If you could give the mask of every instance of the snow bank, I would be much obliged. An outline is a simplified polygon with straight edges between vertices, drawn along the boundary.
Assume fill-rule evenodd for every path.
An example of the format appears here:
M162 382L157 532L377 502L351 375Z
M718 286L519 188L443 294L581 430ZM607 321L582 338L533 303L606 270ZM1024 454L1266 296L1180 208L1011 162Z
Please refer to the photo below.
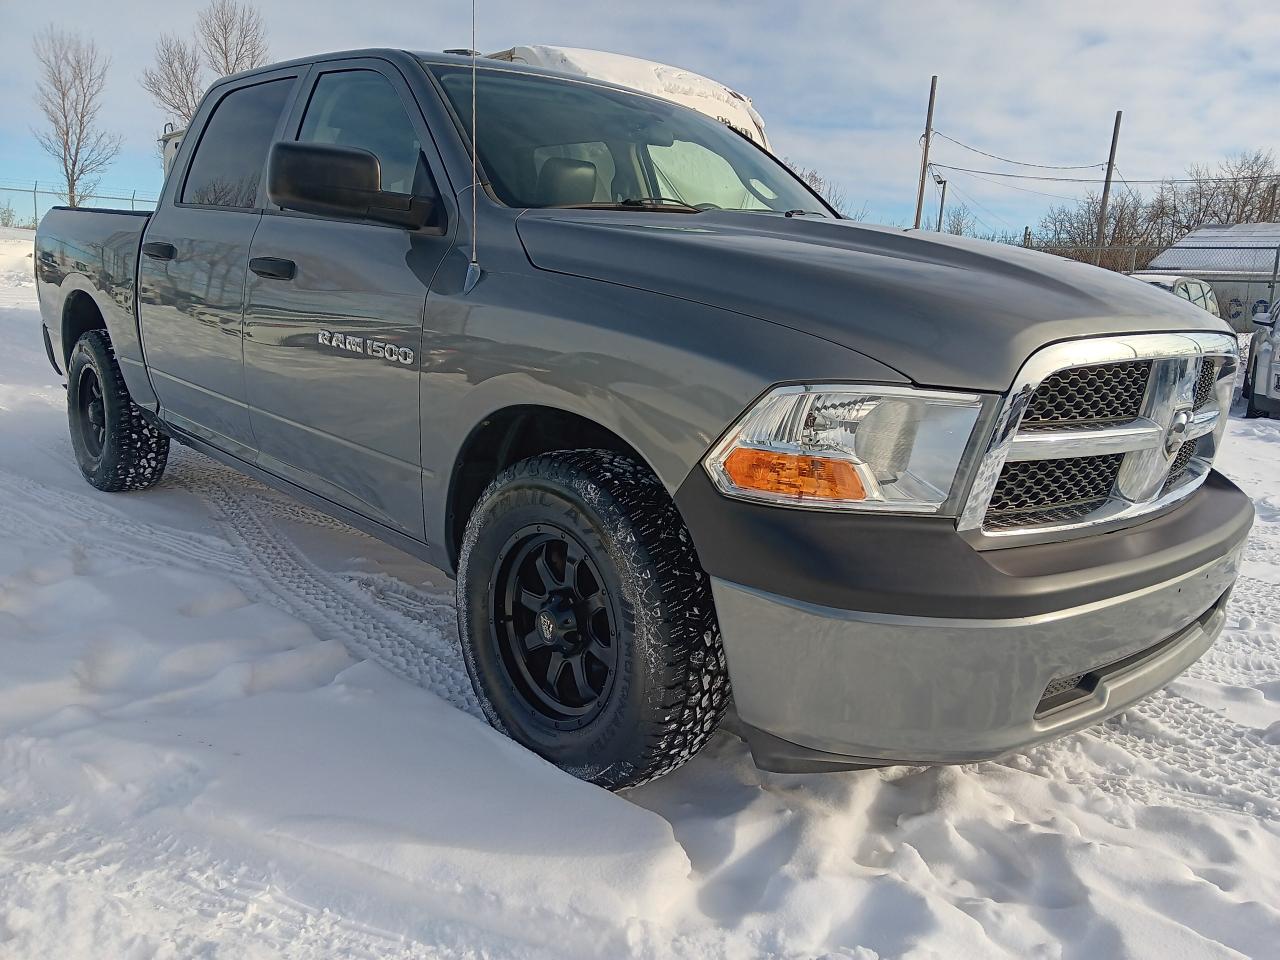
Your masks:
M0 227L0 306L26 304L30 299L23 291L34 286L33 255L35 231Z
M579 783L512 745L477 720L456 646L449 584L442 574L177 446L164 483L146 494L100 495L78 477L66 433L63 392L39 342L28 234L0 236L0 407L0 958L43 958L517 958L953 958L1270 957L1280 940L1280 421L1231 421L1223 467L1254 496L1259 517L1223 638L1182 680L1114 721L999 764L793 777L759 773L731 730L673 776L618 797Z

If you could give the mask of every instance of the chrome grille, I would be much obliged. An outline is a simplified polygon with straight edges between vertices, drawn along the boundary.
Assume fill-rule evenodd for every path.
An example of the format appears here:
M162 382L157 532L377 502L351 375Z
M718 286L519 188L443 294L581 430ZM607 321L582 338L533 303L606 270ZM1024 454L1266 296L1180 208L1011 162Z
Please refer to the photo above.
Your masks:
M980 463L957 525L981 546L1060 539L1113 526L1169 505L1192 493L1205 478L1223 432L1237 362L1235 338L1219 334L1155 334L1077 341L1049 346L1028 360L1000 411L990 445Z
M1048 429L1069 424L1125 422L1138 416L1151 369L1151 361L1134 361L1074 368L1054 373L1036 389L1022 421L1022 429Z
M1193 406L1194 410L1200 410L1210 403L1214 398L1217 370L1217 366L1212 359L1207 358L1201 361L1199 373L1195 387Z
M1162 489L1164 493L1176 488L1186 476L1188 469L1196 454L1199 439L1185 442L1179 450L1171 464L1168 476Z
M987 510L987 523L1005 526L1025 524L1035 514L1053 510L1062 518L1072 514L1079 516L1090 511L1109 497L1120 470L1121 454L1114 453L1101 457L1067 457L1060 460L1026 460L1005 464Z

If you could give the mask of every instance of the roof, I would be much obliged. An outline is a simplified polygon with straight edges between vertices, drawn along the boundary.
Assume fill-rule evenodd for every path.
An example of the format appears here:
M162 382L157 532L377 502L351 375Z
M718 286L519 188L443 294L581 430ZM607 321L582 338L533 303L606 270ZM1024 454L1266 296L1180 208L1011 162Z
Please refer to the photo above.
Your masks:
M1234 276L1255 275L1270 280L1276 264L1276 253L1280 246L1280 223L1251 223L1225 226L1204 226L1192 231L1153 259L1146 269L1150 272L1170 272L1187 273L1199 276Z
M1131 278L1158 285L1172 287L1177 281L1185 278L1177 274L1138 272L1128 274Z

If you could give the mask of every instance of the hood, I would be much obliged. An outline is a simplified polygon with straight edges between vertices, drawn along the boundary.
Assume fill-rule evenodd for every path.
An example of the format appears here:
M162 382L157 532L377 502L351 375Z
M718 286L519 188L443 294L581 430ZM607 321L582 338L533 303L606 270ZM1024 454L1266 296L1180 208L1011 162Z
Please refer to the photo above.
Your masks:
M616 283L711 305L783 325L832 341L894 368L919 385L999 392L1007 390L1025 359L1038 348L1056 341L1109 334L1187 331L1229 332L1229 327L1209 313L1152 286L1109 271L1016 247L928 232L869 226L841 220L710 211L700 214L534 209L521 214L516 226L532 264L541 269Z

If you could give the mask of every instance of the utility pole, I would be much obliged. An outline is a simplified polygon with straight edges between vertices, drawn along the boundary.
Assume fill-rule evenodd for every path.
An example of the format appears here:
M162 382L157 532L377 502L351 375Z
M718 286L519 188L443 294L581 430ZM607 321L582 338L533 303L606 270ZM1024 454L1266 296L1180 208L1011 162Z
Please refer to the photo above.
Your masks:
M1115 160L1122 115L1122 111L1117 110L1116 114L1104 186L1100 206L1096 240L1095 265L1100 265L1101 261L1106 228L1109 197L1115 165Z
M937 232L941 232L943 223L943 215L945 204L945 200L947 181L935 173L934 178L935 182L941 187L941 194L938 213L937 226L936 228Z
M1027 248L1032 247L1031 229L1029 225L1024 227L1023 242L1023 246Z
M923 151L919 177L917 202L914 221L914 228L919 229L921 222L924 199L926 178L928 167L938 76L933 74L931 81L926 122L923 141Z

